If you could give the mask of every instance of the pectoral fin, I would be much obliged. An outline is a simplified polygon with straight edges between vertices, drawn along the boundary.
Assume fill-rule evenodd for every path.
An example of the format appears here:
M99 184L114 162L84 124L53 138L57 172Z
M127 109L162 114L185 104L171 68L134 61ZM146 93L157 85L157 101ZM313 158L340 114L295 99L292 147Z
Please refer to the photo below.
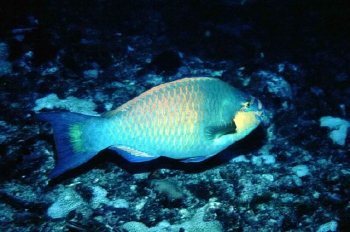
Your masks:
M232 120L226 123L222 123L217 125L210 126L207 126L205 129L205 134L206 138L211 140L214 139L218 138L224 135L236 133L236 125L234 121Z

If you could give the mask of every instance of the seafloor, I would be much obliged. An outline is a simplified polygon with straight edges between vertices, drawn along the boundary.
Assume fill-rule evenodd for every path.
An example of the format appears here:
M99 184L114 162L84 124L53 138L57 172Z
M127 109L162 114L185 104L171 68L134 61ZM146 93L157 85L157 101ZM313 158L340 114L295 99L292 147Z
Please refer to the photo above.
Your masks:
M14 0L3 4L0 9L0 151L0 231L115 231L122 232L165 231L169 232L262 231L350 231L350 139L346 136L350 125L350 11L344 1L301 1L225 0L211 1L203 0L173 1L163 0L109 1L105 0L69 1L26 1ZM51 125L35 118L39 112L63 110L88 114L99 114L114 108L156 85L185 77L216 77L259 98L266 107L264 122L248 136L217 155L203 162L188 164L166 158L140 163L130 163L115 153L105 150L87 163L51 181L48 176L57 161Z

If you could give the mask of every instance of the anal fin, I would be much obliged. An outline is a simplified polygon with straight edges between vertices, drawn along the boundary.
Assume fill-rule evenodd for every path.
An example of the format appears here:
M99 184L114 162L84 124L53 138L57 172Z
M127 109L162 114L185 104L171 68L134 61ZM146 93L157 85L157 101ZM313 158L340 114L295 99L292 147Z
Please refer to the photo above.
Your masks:
M213 156L204 156L202 157L195 157L186 159L181 161L181 162L185 163L189 163L200 162L205 160Z
M110 146L109 149L113 150L119 153L122 157L126 159L130 162L143 162L152 160L158 158L158 156L153 156L147 153L133 149L129 147L123 146Z

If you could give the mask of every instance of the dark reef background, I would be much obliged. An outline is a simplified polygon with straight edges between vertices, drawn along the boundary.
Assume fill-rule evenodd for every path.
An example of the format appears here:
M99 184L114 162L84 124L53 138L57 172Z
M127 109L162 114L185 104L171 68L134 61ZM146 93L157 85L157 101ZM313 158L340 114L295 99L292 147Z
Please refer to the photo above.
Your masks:
M97 0L75 1L15 0L0 4L0 231L187 231L350 231L350 139L346 136L350 126L350 11L347 1L332 1L196 0L180 1L158 0L151 1L141 0ZM258 97L266 106L265 122L248 136L217 155L201 163L187 164L164 158L149 162L133 164L108 151L102 151L96 158L52 181L47 178L55 163L55 147L51 126L34 118L38 112L60 110L93 114L102 113L118 106L156 85L186 77L216 77Z

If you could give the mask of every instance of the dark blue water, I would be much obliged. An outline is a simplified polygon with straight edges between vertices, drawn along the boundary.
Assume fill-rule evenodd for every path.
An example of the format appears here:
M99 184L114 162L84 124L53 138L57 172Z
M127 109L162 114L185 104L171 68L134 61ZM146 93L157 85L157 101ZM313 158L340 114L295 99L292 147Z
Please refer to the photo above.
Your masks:
M9 231L254 231L350 231L350 142L348 134L350 122L350 23L350 8L342 1L299 1L227 0L211 1L201 0L179 1L156 0L116 1L91 0L85 1L23 1L16 0L1 4L0 13L0 231ZM104 150L87 163L54 179L48 177L58 160L51 126L35 118L39 112L66 111L97 115L115 108L156 85L186 77L216 77L259 98L266 109L263 123L249 135L217 155L203 162L186 164L170 159L163 158L143 163L130 163L114 152Z

